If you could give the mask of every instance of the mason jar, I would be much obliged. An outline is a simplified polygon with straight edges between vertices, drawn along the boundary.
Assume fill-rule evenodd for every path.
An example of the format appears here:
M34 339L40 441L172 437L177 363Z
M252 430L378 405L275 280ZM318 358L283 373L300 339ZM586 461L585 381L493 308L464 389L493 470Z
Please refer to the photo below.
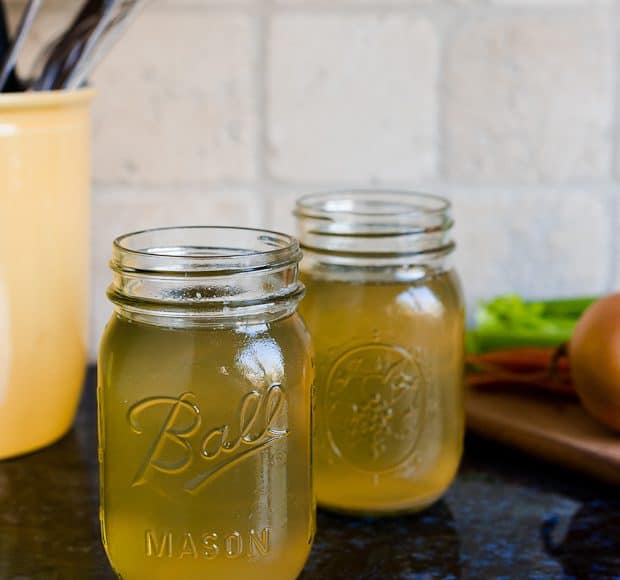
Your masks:
M114 572L126 580L229 578L296 578L307 559L316 525L311 466L311 389L313 382L313 357L309 335L296 309L305 289L298 280L299 244L294 238L274 232L235 228L192 227L150 230L123 236L114 242L111 266L115 278L107 294L116 308L103 336L100 353L98 389L102 538Z
M458 278L449 260L455 246L451 236L452 222L449 202L437 196L403 192L358 191L310 195L299 200L295 209L303 252L302 277L308 294L299 308L313 337L316 355L315 485L319 504L331 510L376 515L420 510L434 502L446 491L456 474L462 454L464 431L464 306Z

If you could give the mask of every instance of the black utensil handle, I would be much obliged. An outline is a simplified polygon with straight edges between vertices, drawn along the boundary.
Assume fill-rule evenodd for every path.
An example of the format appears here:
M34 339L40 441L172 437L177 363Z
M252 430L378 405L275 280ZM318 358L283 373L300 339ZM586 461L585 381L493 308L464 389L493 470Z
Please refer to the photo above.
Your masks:
M42 4L43 0L28 0L28 3L24 9L16 34L10 49L0 61L2 63L0 67L0 90L1 92L10 74L14 72L16 66L16 62L24 43Z
M0 0L0 62L3 62L10 49L11 44L8 29L4 1ZM7 80L4 87L4 92L16 92L24 89L23 88L14 71L12 71Z

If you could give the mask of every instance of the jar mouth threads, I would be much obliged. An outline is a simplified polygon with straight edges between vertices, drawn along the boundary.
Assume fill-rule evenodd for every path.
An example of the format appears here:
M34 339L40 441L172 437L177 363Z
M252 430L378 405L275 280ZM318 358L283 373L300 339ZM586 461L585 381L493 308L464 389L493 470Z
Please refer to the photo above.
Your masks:
M288 262L298 262L301 257L299 243L294 237L273 231L248 228L209 226L185 226L150 229L123 235L114 241L111 268L116 271L140 271L144 273L185 272L221 274L223 272L243 272L277 265Z
M307 195L302 197L297 201L295 213L298 217L310 217L332 219L336 216L344 214L351 216L391 217L405 220L416 216L438 214L449 212L451 205L450 201L438 195L398 190L353 189Z
M121 236L114 241L111 265L115 280L108 290L108 296L122 314L138 316L154 316L170 319L191 319L200 324L215 320L224 321L242 318L281 316L293 311L304 293L304 287L298 280L298 270L301 253L299 242L292 236L272 231L246 228L203 226L188 226L146 230Z
M449 201L437 195L391 190L346 190L305 196L298 200L294 214L298 219L302 248L306 251L327 256L331 255L335 259L401 260L407 258L415 262L415 256L437 258L452 252L455 246L450 234L454 222L451 215L451 205Z

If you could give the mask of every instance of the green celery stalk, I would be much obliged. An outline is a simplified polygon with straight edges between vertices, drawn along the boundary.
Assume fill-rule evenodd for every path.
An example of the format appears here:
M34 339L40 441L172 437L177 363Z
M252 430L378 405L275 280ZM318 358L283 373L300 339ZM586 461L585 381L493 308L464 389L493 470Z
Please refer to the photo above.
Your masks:
M597 299L593 297L585 297L570 299L527 301L516 295L511 294L498 297L479 306L475 316L475 327L467 333L466 344L468 352L478 353L507 348L534 346L535 347L556 347L569 340L579 319L588 306Z

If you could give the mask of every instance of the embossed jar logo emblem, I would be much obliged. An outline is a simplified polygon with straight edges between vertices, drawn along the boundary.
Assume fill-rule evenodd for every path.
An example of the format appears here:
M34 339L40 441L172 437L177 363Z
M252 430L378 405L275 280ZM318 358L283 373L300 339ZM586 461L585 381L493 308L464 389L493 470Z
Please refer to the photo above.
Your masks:
M209 481L276 442L288 436L288 429L285 419L286 395L281 384L277 383L262 391L253 390L243 397L236 413L231 417L232 421L206 427L203 423L203 413L198 405L196 394L184 393L178 397L159 396L141 400L130 407L127 417L132 432L140 436L145 435L151 437L148 452L135 475L131 486L139 486L150 482L156 475L181 478L184 491L191 493L199 493Z
M340 356L332 366L327 379L328 390L326 415L329 442L334 452L356 468L366 471L379 472L394 469L409 459L413 452L423 423L426 385L420 366L409 352L399 347L380 344L369 344L350 349Z

